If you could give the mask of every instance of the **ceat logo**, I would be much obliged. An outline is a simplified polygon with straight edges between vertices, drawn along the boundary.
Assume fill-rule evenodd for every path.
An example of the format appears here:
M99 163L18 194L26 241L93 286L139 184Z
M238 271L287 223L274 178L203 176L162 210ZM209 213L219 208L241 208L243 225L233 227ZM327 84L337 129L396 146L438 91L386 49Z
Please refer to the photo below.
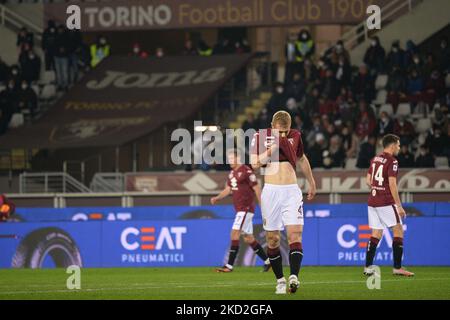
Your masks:
M339 244L342 248L348 249L356 247L365 249L369 240L371 236L371 231L369 225L359 225L355 226L350 224L345 224L340 227L337 232L337 240ZM392 248L392 238L391 233L386 230L383 233L383 239L385 239L386 243L389 248ZM403 225L403 228L406 232L406 225ZM380 246L382 241L381 240L378 246Z
M127 250L132 251L140 249L141 250L159 250L165 248L169 250L182 250L182 235L188 232L186 227L162 227L158 233L155 227L143 227L139 228L129 227L122 231L120 239L122 246Z

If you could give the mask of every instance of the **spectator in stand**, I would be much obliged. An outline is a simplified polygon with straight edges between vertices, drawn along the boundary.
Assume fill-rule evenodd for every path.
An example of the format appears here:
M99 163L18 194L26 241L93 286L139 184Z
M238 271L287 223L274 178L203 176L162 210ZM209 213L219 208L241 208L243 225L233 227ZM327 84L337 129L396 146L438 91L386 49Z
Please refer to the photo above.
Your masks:
M394 66L398 66L401 70L405 70L405 54L404 50L400 47L400 43L398 40L393 42L391 49L387 56L386 63L388 70L391 70Z
M258 117L257 122L256 120L257 125L257 129L263 129L267 128L271 126L271 119L272 117L269 118L269 114L268 113L267 108L263 108Z
M389 75L387 84L386 89L388 93L387 100L388 103L392 104L394 110L395 112L400 102L401 101L406 99L406 92L407 80L402 71L398 66L394 66L391 73Z
M359 144L360 140L353 130L353 124L350 122L343 126L341 133L342 139L342 144L346 154L346 158L356 158L356 157L358 153Z
M227 37L223 37L214 47L213 52L213 54L231 54L235 52L235 49L233 45Z
M201 56L211 56L213 53L213 49L209 46L208 46L204 40L200 40L198 46L198 54Z
M75 84L78 80L79 76L79 59L80 55L83 45L82 35L80 30L74 29L76 30L68 30L67 39L68 37L68 55L69 69L68 67L69 85L71 86Z
M394 124L387 112L381 112L380 117L378 121L376 133L377 138L378 137L382 137L387 134L392 134L394 129Z
M305 112L305 114L311 117L319 111L319 97L320 93L319 89L315 86L310 92L305 94L304 99L301 101L300 105L301 109Z
M319 111L320 115L327 115L333 118L335 117L335 116L338 112L338 107L337 103L333 100L331 99L327 99L326 95L322 95L319 100Z
M163 58L165 55L164 49L161 47L157 47L155 52L155 56L158 58Z
M247 117L242 126L242 129L245 131L249 129L256 129L257 125L256 124L255 118L253 113L247 113Z
M20 69L18 65L12 65L10 68L8 80L14 80L16 87L18 86L22 79L22 74Z
M420 147L419 154L415 161L415 166L419 168L432 168L435 166L434 163L434 159L433 155L429 152L429 148L425 145L421 145Z
M296 54L296 62L299 63L303 64L304 60L309 58L314 54L315 50L315 44L310 34L307 30L304 29L299 32L298 38L295 44Z
M53 20L49 20L48 25L44 32L42 36L42 48L45 54L45 67L47 71L55 69L54 60L56 50L57 32L55 23Z
M434 126L433 130L429 132L427 137L425 143L429 148L432 154L436 156L444 156L444 152L445 146L449 144L449 137L447 136L447 132L442 130L443 128L440 126Z
M362 65L359 67L359 71L353 82L353 92L356 100L362 98L366 101L372 101L375 96L375 82L373 77L368 73L367 65Z
M418 56L420 61L420 57L418 48L412 40L408 40L406 44L405 57L405 63L406 67L408 67L414 65L414 59L417 55Z
M193 40L187 39L185 42L184 47L182 53L182 55L189 56L193 56L198 55L198 53L197 48L194 47L192 41Z
M360 168L361 169L365 169L369 168L371 159L375 156L376 152L376 140L375 136L369 136L366 142L362 143L358 156L356 167Z
M25 46L28 46L29 48L33 48L34 42L34 37L32 33L28 31L26 27L22 27L19 32L17 37L17 41L16 44L19 50L19 55L24 50Z
M366 112L361 113L359 120L357 121L356 128L356 133L361 140L365 139L368 136L373 134L376 124L375 119L368 114L370 113L366 111Z
M439 70L439 67L436 61L434 54L430 52L428 52L425 57L425 60L422 67L422 74L425 78L429 78L434 70Z
M450 46L446 37L442 37L440 42L440 46L439 50L437 54L437 62L442 72L449 72L450 70Z
M138 43L134 43L132 49L131 53L128 55L130 56L142 58L147 58L149 55L146 51L142 50L141 45Z
M299 72L295 72L293 76L293 78L291 82L287 84L286 93L287 97L292 98L293 98L297 101L301 101L305 93L306 88L305 86L305 82L301 79L301 75Z
M0 135L6 132L10 121L12 116L17 108L17 90L15 82L11 79L8 83L7 88L0 92Z
M402 144L401 149L397 157L397 159L401 168L411 168L415 167L415 164L414 155L410 152L409 147L408 145L403 145Z
M427 79L425 88L426 90L426 95L425 99L428 105L433 106L435 105L437 99L441 97L445 96L446 91L446 87L445 80L440 71L436 69L436 70L432 71L428 79Z
M318 134L320 134L325 138L324 134L325 130L321 122L321 117L317 114L313 116L312 125L310 130L306 137L305 141L308 146L312 146L316 142L316 138Z
M330 144L328 149L330 162L328 163L328 167L331 168L341 168L344 166L346 154L342 146L342 142L340 136L338 135L333 135L330 139ZM326 166L328 161L324 160Z
M31 114L31 116L34 116L35 112L37 109L37 103L38 99L37 95L34 90L30 87L27 81L23 80L21 84L21 86L17 93L17 104L18 108L17 112L21 112L25 111L25 110Z
M326 70L326 77L322 81L321 91L324 96L329 100L334 100L337 98L340 89L334 73L332 69L331 68Z
M346 59L342 54L338 58L338 64L334 66L334 74L336 75L336 79L338 83L338 87L341 88L350 85L351 81L352 70L350 65Z
M293 129L295 129L301 132L303 136L306 136L307 134L306 128L304 123L303 120L302 116L300 114L296 114L294 117Z
M247 38L246 40L245 38L240 41L236 41L235 44L235 53L238 54L248 53L251 52L251 49L248 43Z
M383 73L385 69L385 60L386 54L384 48L380 44L379 38L375 36L371 40L370 47L366 51L364 57L364 62L368 67L372 76L374 76L380 73Z
M6 83L9 77L9 68L7 64L3 61L1 57L0 58L0 84L5 83Z
M403 145L409 145L413 140L415 136L415 132L414 127L410 121L406 120L406 116L399 116L394 123L393 133L398 136L400 137L400 144Z
M275 112L279 111L280 110L286 110L286 106L288 97L287 96L285 92L283 84L280 82L276 82L274 87L274 91L267 105L268 116L271 118Z
M324 153L327 149L327 143L324 134L320 133L316 133L314 137L314 142L312 146L308 149L308 158L310 162L312 168L316 168L325 166L323 162L324 158Z
M417 70L413 69L412 69L409 75L407 83L407 93L409 97L409 101L413 103L417 103L420 98L421 100L422 94L423 89L424 91L424 81L422 77L418 72Z
M348 51L345 48L342 40L338 40L335 46L333 46L325 52L323 56L328 60L334 62L332 61L336 62L340 59L338 58L342 56L346 64L350 64L350 55Z
M60 25L57 29L57 37L55 43L55 58L54 56L57 89L60 91L64 91L68 89L69 81L69 41L67 31L64 25Z
M23 80L25 80L29 83L35 82L39 80L40 76L41 66L41 60L36 54L33 49L27 50L29 51L24 51L21 55L20 59L19 59L22 72L22 76Z
M91 56L91 68L95 68L100 62L111 54L111 48L106 38L107 37L100 35L102 36L98 36L96 43L92 44L90 48Z
M450 122L448 117L446 113L446 108L448 113L448 107L444 105L434 109L434 116L432 122L434 127L438 126L443 129L447 127Z

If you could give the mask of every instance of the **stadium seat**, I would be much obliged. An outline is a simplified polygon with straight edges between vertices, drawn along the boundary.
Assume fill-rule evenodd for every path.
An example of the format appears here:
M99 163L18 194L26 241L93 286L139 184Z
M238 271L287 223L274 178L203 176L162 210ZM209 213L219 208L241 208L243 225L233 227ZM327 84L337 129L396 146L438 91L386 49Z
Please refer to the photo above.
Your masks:
M449 88L450 88L450 72L448 75L447 73L446 80L446 87Z
M397 117L402 116L410 116L411 114L411 107L409 103L400 103L397 109L396 115Z
M24 115L21 113L14 113L12 116L12 117L9 124L9 128L15 128L19 127L23 125L25 121L24 120Z
M424 133L431 129L432 125L431 120L428 118L422 118L418 120L416 127L418 133Z
M378 75L377 80L376 78L375 86L377 90L380 90L385 88L388 81L388 75Z
M353 170L357 169L356 167L357 159L355 158L348 158L345 163L345 169L348 170Z
M448 158L446 157L436 157L435 162L435 167L438 168L446 169L449 168Z
M385 90L379 90L376 98L373 102L375 104L379 105L384 104L386 103L387 95L387 91Z
M56 95L56 86L51 84L46 84L43 88L40 97L45 100L49 100L55 97Z
M55 73L54 71L45 71L42 76L41 83L45 85L45 84L49 84L55 82L56 78Z
M384 104L380 107L379 111L380 115L382 112L386 112L388 115L392 116L394 114L393 107L391 104Z

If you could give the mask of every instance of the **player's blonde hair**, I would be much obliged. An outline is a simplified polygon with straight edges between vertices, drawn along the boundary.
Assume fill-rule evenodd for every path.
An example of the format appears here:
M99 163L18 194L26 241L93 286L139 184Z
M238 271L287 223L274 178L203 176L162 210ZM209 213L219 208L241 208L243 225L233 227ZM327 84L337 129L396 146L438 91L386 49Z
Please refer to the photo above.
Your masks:
M272 122L272 126L278 124L284 128L290 129L291 125L291 117L289 113L285 111L278 111L273 115Z

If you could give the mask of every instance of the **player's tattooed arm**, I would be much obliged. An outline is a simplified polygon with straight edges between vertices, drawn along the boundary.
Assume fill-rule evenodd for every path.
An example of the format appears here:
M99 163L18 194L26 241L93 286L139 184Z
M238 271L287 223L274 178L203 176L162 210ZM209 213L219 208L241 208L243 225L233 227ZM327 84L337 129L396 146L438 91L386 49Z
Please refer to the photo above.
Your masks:
M231 188L230 186L226 186L217 196L211 198L210 200L212 205L215 205L217 202L231 194Z
M395 177L389 177L389 185L391 193L397 207L398 212L399 214L402 218L405 217L406 213L402 206L398 191L397 180L397 178Z
M304 154L299 160L299 164L301 169L305 176L309 184L309 188L307 198L308 200L312 200L314 197L316 193L316 186L311 167L308 158Z
M257 185L253 186L253 189L254 191L259 205L261 206L261 188L258 183Z

